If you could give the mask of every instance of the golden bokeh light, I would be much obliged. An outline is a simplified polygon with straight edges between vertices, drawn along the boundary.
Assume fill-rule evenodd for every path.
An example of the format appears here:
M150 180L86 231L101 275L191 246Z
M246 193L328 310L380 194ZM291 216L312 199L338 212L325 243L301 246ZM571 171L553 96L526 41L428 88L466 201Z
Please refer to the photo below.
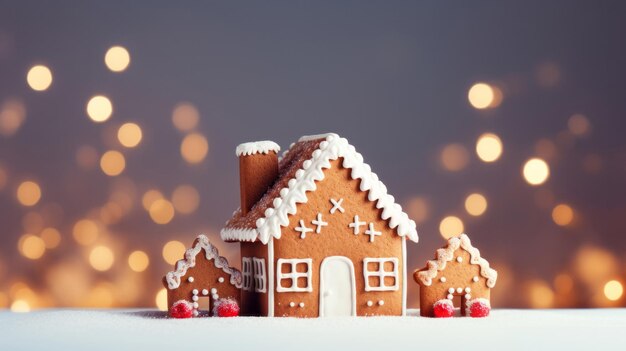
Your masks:
M7 99L0 107L0 135L6 136L10 136L15 134L19 129L22 125L26 118L26 109L24 104L20 100L12 99Z
M447 216L441 220L439 227L440 233L444 239L448 239L459 235L463 233L464 229L464 225L460 218L453 216Z
M192 164L196 164L202 162L208 153L209 147L207 139L203 135L199 133L191 133L184 137L180 147L180 151L183 158L187 162Z
M620 299L622 297L623 293L623 286L619 281L615 280L612 280L607 282L604 286L603 291L606 298L611 301L616 301Z
M10 308L12 312L17 313L24 313L29 312L31 311L31 307L27 300L18 299L14 301L13 302Z
M553 284L556 292L560 294L568 294L572 292L574 287L574 282L570 274L564 273L562 273L557 275L554 279L554 283Z
M427 199L417 196L419 197L414 197L409 200L406 205L405 208L410 218L419 224L424 222L429 216L430 211Z
M486 133L481 135L478 139L476 143L476 152L478 156L482 161L487 162L493 162L499 159L502 153L503 147L501 139L495 134L491 133Z
M539 280L534 280L526 283L526 288L528 295L529 305L533 308L549 308L553 307L554 303L554 293L550 287L546 282Z
M485 109L490 107L494 101L495 95L493 88L489 84L482 82L478 82L471 87L468 92L468 100L473 107L477 109Z
M589 286L598 286L613 277L620 272L619 261L610 251L603 248L587 245L586 245L579 249L574 258L573 267L579 279Z
M161 289L160 289L156 295L155 300L156 307L161 311L167 311L167 291L165 288Z
M173 240L168 242L163 246L162 253L164 260L168 263L173 265L179 260L183 258L186 248L180 241Z
M184 214L189 214L195 212L199 205L200 197L198 191L194 187L190 185L179 185L174 191L172 195L172 202L174 207L177 212Z
M590 123L586 116L579 114L574 114L569 118L567 123L569 131L573 134L577 136L583 136L589 133L590 129Z
M73 236L76 241L77 242L82 245L89 245L94 243L98 239L100 232L98 225L94 221L87 219L84 219L77 221L73 227Z
M43 229L39 236L43 241L45 243L45 247L48 249L53 249L57 247L60 243L61 239L61 235L59 231L57 229L50 227Z
M114 150L111 150L106 152L101 156L100 161L100 165L101 169L106 175L111 176L116 176L121 174L124 170L126 166L124 155L118 151Z
M35 65L29 69L26 80L28 84L33 90L38 91L44 91L49 88L52 83L53 78L51 70L47 66L41 65Z
M478 216L482 215L486 211L488 206L487 199L482 194L478 193L471 193L465 200L465 208L468 213L473 216Z
M550 171L548 164L542 159L538 158L532 158L525 163L523 167L523 175L525 180L531 185L535 186L543 184L549 177Z
M155 189L151 189L144 193L142 197L142 205L146 211L149 211L153 203L157 200L162 199L164 198L163 194L159 191Z
M552 218L555 223L560 226L567 226L573 221L574 217L574 211L569 205L565 204L559 204L553 208L552 213Z
M136 272L142 272L146 270L149 265L149 258L147 254L143 251L138 250L134 251L129 255L128 260L129 267Z
M149 209L149 214L151 218L155 223L160 224L166 224L170 222L174 217L175 211L172 203L165 199L156 199L151 205Z
M32 181L24 181L18 186L16 194L17 199L21 205L26 206L33 206L37 204L40 200L42 195L40 186L36 182Z
M175 127L179 130L184 132L188 132L196 128L200 118L199 113L196 107L190 103L184 102L175 106L172 115L172 122Z
M544 159L552 159L556 156L557 152L557 148L555 144L552 140L544 138L537 141L534 146L535 152L538 156Z
M104 59L106 65L111 71L116 72L121 72L127 69L130 63L130 55L127 49L121 46L113 46L107 50Z
M25 234L19 239L18 244L18 248L21 254L25 257L32 260L36 260L42 257L46 251L46 247L44 241L40 237L30 234Z
M22 218L22 225L25 231L32 233L36 233L40 232L44 229L45 225L45 220L40 212L34 211L28 211Z
M91 251L89 255L89 262L92 267L96 270L101 271L105 271L109 270L112 266L114 262L114 256L113 251L109 248L105 246L95 246Z
M141 142L142 138L142 131L139 125L135 123L126 123L121 126L118 130L117 136L120 144L128 148L132 148L137 146Z
M110 118L113 111L113 107L111 101L105 96L100 95L96 95L89 100L87 104L86 110L89 117L95 122L99 123L104 122Z
M112 307L114 302L114 287L111 283L105 282L100 282L95 286L84 296L82 298L80 302L81 307Z
M456 144L450 144L444 147L441 152L441 163L444 169L455 172L455 171L459 171L465 168L469 162L469 154L467 150L463 145L454 143Z

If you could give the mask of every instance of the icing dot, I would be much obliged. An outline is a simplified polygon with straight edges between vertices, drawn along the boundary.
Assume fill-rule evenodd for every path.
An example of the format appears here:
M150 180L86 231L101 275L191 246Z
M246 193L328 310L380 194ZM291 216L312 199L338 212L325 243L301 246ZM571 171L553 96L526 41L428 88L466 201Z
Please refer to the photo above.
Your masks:
M371 307L372 305L373 307L373 303L370 299L368 302L367 300L367 306Z
M452 300L453 299L453 295L452 294L448 294L447 297L448 300Z
M462 293L463 292L463 288L460 288L460 287L456 289L457 294L458 293Z
M219 277L218 280L219 283L223 283L224 282L224 278L223 277Z
M454 293L455 289L453 288L449 288L448 291L450 294Z
M479 277L478 276L474 276L472 280L474 281L472 282L478 282L479 281Z
M206 295L204 296L208 295L208 290L207 289L203 289L202 291L202 295Z
M466 294L465 297L466 301L467 300L471 299L471 295L470 294Z
M217 293L217 289L216 288L212 288L211 291L212 294L216 294Z
M384 304L384 300L379 300L378 303L379 306L383 306Z
M213 300L218 300L219 298L220 297L216 294L213 294L212 297Z
M300 302L299 305L300 308L302 308L306 305L302 302Z
M196 310L194 310L193 313L194 316L198 316L199 312Z
M188 277L187 281L190 282L190 283L194 281L194 277L193 276L189 276L191 277Z
M290 302L289 305L290 307L294 307L295 305L295 303L294 302Z
M193 295L195 296L192 296L192 299L195 303L195 301L199 301L197 300L199 299L197 295Z
M446 278L445 277L441 277L440 280L440 282L445 283L446 282Z
M472 290L468 287L466 287L465 290L466 293L470 293L471 291Z
M199 306L198 302L194 302L193 304L193 308L197 309Z
M193 295L198 295L198 290L197 289L193 289L192 292Z
M463 260L464 259L460 256L459 255L456 259L457 262L461 263Z

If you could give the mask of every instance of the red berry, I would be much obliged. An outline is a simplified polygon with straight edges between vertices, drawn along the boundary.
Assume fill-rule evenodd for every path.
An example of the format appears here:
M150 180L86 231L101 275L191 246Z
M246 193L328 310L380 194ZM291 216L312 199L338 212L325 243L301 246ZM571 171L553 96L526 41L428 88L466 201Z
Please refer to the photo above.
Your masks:
M486 317L489 315L490 309L488 302L477 300L472 303L471 304L469 310L471 318L472 317L477 318Z
M176 318L191 318L193 315L193 309L191 304L187 301L183 300L178 300L180 301L175 302L170 309L169 313L171 317Z
M214 309L214 316L223 317L232 317L239 316L240 309L237 302L232 299L221 299L216 302Z
M438 318L448 318L453 316L454 312L454 308L450 300L439 300L433 305L434 311L434 316Z

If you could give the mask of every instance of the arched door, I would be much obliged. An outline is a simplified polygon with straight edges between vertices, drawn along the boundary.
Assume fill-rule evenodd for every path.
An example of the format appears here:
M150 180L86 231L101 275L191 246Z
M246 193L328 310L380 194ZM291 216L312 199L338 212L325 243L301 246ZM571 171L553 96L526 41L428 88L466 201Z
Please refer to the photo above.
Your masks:
M319 316L356 316L356 301L355 278L354 267L352 261L346 257L342 256L333 256L323 259L320 270L320 293Z

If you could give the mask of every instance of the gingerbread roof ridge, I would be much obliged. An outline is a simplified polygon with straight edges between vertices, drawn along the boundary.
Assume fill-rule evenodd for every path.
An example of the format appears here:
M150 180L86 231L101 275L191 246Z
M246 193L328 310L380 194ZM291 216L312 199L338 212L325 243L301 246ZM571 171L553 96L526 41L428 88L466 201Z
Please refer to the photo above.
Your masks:
M230 275L230 283L240 289L242 285L242 277L240 271L234 268L230 267L226 258L219 255L218 249L212 244L210 242L206 235L200 234L196 239L193 247L185 251L184 259L177 261L174 271L168 272L165 277L169 289L175 289L179 287L181 282L181 278L186 274L188 269L194 267L196 262L196 257L204 248L205 254L205 258L208 260L212 260L216 268L220 268L226 273Z
M444 270L447 262L452 261L454 257L454 253L457 249L462 248L470 254L470 264L478 265L480 268L480 275L487 279L486 283L489 288L494 288L497 278L497 271L491 268L487 260L481 257L478 249L472 246L469 237L464 233L459 236L448 239L448 245L437 250L435 261L430 259L427 263L427 268L417 271L417 276L424 286L430 286L432 283L432 279L436 277L439 271Z
M361 179L359 190L368 192L368 200L376 203L376 208L383 210L381 216L385 220L389 220L389 227L395 229L399 236L407 237L414 242L418 242L418 236L415 224L395 201L394 197L387 193L387 188L371 170L370 166L364 162L362 155L345 139L334 133L325 134L301 137L296 144L323 139L313 153L311 158L303 162L302 167L295 172L295 176L289 180L287 187L281 189L278 196L273 199L260 218L256 220L255 226L242 227L235 225L229 226L230 220L221 231L221 239L226 240L253 241L258 238L266 245L272 237L279 239L281 235L281 228L289 224L288 216L297 213L297 203L305 203L307 199L306 191L315 191L316 187L315 182L323 180L325 176L323 170L331 167L330 161L343 157L343 167L351 169L351 178L356 179ZM284 158L290 150L286 150L282 157Z

